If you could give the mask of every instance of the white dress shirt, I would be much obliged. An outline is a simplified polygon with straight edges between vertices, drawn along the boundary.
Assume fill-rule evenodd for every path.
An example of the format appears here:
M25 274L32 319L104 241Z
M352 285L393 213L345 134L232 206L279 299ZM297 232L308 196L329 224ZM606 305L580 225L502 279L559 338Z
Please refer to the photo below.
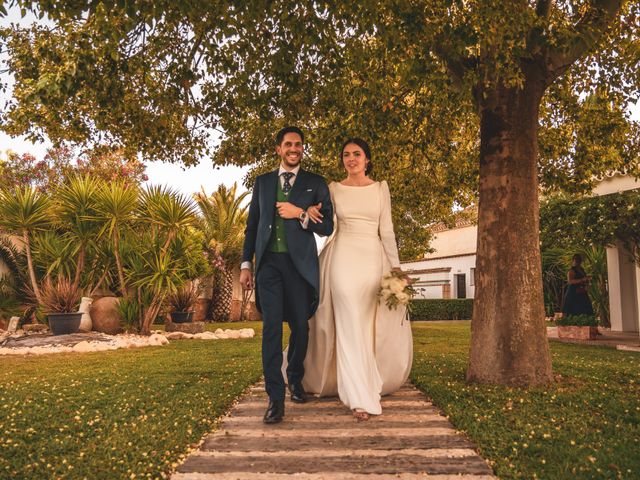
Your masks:
M286 170L281 164L278 171L278 174L281 188L284 188L284 178L283 173L288 172L295 174L289 181L290 185L293 187L300 169L300 164L291 170ZM241 269L252 269L252 261L246 261L241 263ZM301 227L306 230L308 226L309 218L308 215L304 221L300 221Z

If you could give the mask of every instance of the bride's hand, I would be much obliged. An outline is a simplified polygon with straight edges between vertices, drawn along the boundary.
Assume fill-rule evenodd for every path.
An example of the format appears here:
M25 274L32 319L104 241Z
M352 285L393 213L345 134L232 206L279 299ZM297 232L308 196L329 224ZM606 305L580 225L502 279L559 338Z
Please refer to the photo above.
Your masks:
M309 217L309 219L315 223L322 223L322 220L323 216L320 212L321 206L322 208L322 204L321 202L316 205L314 205L310 206L307 210L307 214Z
M400 273L401 278L403 278L409 285L413 284L416 280L409 277L407 273L403 272L400 267L396 267L391 269L393 272Z

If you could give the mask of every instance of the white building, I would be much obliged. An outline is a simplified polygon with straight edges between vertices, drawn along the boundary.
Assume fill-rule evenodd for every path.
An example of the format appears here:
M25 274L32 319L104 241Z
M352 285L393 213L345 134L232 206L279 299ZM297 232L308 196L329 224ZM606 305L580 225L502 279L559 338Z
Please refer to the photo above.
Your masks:
M474 279L477 233L476 216L472 214L466 219L458 220L454 228L448 228L443 224L436 225L433 229L435 234L431 245L436 250L419 260L402 262L403 269L418 280L415 285L419 290L418 298L474 298ZM611 331L640 332L640 266L634 262L632 254L620 241L614 245L607 247L607 259ZM636 189L640 189L640 181L628 175L614 173L604 177L594 189L594 195L599 196ZM639 246L635 245L636 253Z
M434 252L426 255L420 260L402 262L402 269L407 272L413 278L419 278L414 287L419 291L417 298L473 298L475 292L474 271L475 273L477 235L476 212L471 210L466 217L458 220L453 228L448 228L443 224L439 224L433 227L434 237L431 243Z
M640 266L634 262L633 257L629 251L620 241L614 245L607 247L607 260L609 295L611 331L636 332L640 331ZM604 177L593 191L594 195L599 196L631 190L640 188L640 181L630 176L619 173L614 173ZM637 250L640 246L637 245L633 248Z

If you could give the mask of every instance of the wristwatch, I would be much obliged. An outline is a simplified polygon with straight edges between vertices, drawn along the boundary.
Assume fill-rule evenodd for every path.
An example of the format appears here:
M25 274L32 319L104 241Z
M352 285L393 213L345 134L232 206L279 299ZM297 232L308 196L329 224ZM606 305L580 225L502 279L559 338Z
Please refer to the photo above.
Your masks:
M298 217L301 222L304 222L306 220L307 216L307 212L303 210Z

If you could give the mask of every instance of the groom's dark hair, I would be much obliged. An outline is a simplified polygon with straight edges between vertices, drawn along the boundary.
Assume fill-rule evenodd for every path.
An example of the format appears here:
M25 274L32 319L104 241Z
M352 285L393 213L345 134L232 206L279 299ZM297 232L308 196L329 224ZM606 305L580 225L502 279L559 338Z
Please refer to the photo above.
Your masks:
M300 128L296 126L286 126L279 131L276 135L275 139L276 141L276 145L281 145L285 135L288 133L294 133L298 134L301 138L301 139L304 144L304 134Z

